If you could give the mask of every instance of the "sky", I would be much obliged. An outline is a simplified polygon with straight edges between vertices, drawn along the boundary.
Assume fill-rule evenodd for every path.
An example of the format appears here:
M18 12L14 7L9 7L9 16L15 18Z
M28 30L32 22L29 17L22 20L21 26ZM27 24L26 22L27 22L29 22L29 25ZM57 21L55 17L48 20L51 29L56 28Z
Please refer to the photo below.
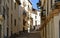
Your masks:
M38 9L36 3L40 0L30 0L30 1L32 4L33 8Z

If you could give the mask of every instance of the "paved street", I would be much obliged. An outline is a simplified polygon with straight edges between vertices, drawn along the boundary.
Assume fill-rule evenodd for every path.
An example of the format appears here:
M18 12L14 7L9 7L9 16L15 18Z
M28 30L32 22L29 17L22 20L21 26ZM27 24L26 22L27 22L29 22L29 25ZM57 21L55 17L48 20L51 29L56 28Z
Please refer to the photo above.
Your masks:
M14 37L15 38L42 38L40 36L40 32L33 32L29 33L22 33L18 36Z

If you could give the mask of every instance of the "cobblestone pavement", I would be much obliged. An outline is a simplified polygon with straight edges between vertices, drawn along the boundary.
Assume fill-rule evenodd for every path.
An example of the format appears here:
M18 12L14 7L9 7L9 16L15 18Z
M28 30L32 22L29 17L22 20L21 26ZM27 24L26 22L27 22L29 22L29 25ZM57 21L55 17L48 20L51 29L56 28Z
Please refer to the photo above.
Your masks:
M40 32L33 32L35 33L31 32L33 33L25 33L21 34L17 37L15 38L42 38L40 36Z

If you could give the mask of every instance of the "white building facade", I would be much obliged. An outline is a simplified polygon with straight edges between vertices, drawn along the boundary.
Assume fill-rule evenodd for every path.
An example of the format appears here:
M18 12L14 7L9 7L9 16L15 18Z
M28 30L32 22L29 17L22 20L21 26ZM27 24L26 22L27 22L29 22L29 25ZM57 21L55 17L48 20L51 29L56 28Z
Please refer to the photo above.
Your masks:
M30 1L28 0L20 0L21 4L20 6L21 8L19 9L23 9L19 12L21 12L20 15L21 19L20 17L21 21L20 28L20 31L23 31L23 27L25 30L28 30L28 26L30 29L30 25L28 23L27 17L29 17L29 13L32 13L32 5ZM26 22L27 22L25 26L23 25L23 21L24 17L23 19L23 13L26 13L26 19L25 17Z
M37 28L35 29L39 29L41 22L41 16L40 12L36 10L37 12L36 13L38 14L31 13L31 15L30 15L33 20L33 25L31 26L36 26Z

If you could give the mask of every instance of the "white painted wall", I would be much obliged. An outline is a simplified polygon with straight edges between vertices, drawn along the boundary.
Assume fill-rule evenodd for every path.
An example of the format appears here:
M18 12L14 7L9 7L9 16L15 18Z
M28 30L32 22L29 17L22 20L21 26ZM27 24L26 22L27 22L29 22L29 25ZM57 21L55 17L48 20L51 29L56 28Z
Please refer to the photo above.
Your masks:
M21 4L21 7L23 7L23 1L25 0L20 0Z
M55 38L59 38L59 16L55 16L54 19L54 36Z
M41 18L40 13L41 12L37 11L37 25L40 25L41 23Z
M37 11L37 14L31 13L31 17L33 18L33 26L35 26L35 24L36 26L35 21L37 21L37 26L38 25L42 24L41 23L41 16L39 14L41 13ZM37 18L35 18L36 15Z
M28 6L29 4L29 8L32 9L32 6L28 0L20 0L22 8L23 7L24 7L24 8L27 12L28 10ZM23 6L23 1L25 5L26 6Z
M35 26L35 14L31 13L31 17L33 18L33 26Z

